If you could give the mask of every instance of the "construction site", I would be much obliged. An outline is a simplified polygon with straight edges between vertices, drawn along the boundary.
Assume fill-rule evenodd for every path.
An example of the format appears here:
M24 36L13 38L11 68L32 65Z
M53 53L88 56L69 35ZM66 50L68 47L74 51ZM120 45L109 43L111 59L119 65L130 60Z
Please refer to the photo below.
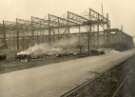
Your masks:
M86 15L79 14L69 11L67 11L66 15L62 17L51 14L48 14L48 16L43 18L33 16L28 20L18 18L14 21L3 20L0 24L0 80L2 83L0 89L0 96L3 97L116 97L121 94L122 89L121 84L129 78L123 76L123 68L129 68L126 66L130 61L133 65L134 58L130 58L135 55L133 37L128 34L121 29L117 28L113 28L111 25L111 20L108 13L105 15L94 10L89 8ZM8 80L13 80L15 81L8 82Z
M3 20L3 21L0 25L0 35L1 33L0 42L2 51L3 53L3 49L7 49L5 50L12 53L14 52L14 54L18 52L23 51L37 44L41 44L46 43L50 45L52 44L56 44L61 41L65 46L65 48L73 48L72 44L73 46L74 44L74 49L79 50L77 51L84 52L90 54L91 50L103 48L109 48L121 51L126 50L133 48L133 38L129 35L125 33L122 29L115 28L111 28L111 21L109 18L109 14L106 14L106 17L92 9L89 9L87 15L83 16L77 14L72 12L68 11L66 16L65 17L61 17L50 14L49 13L47 18L42 18L31 16L31 20L27 20L16 18L16 21L9 21ZM73 42L69 44L71 45L69 46L68 47L69 42ZM67 40L68 43L63 43Z

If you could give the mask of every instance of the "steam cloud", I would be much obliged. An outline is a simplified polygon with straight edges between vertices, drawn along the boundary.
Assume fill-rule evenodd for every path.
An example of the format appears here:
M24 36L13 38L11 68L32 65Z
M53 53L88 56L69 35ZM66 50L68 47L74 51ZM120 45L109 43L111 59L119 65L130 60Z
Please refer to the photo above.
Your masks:
M16 54L19 55L23 54L38 56L43 55L47 54L45 55L54 55L68 53L75 52L77 51L76 47L77 48L79 41L78 41L79 39L75 37L70 37L72 38L62 39L60 40L50 44L46 43L36 44L33 46L25 50L18 53Z

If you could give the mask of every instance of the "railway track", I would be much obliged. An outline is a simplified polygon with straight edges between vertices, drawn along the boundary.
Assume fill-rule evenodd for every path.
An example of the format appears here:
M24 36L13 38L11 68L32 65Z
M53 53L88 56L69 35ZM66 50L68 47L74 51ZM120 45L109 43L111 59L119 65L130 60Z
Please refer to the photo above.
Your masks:
M133 56L131 57L125 61L123 62L119 65L109 70L102 74L101 74L97 72L92 72L95 74L99 76L93 80L88 80L82 84L77 86L77 87L66 93L61 96L62 97L100 97L98 96L103 97L122 97L119 95L123 95L120 93L123 93L124 85L129 83L127 81L132 79L128 79L130 78L128 77L131 71L132 68L135 72L135 69L133 69L132 66L135 67L135 56ZM134 76L134 78L132 80L135 80L135 76L135 74L131 76ZM134 90L135 88L135 87L132 87ZM131 88L131 87L127 87L127 88ZM113 85L115 86L110 86ZM123 73L124 71L124 75ZM106 84L108 85L105 85Z
M135 56L133 56L133 57L128 60L128 61L124 63L124 65L123 69L124 67L123 72L125 74L121 75L123 76L123 80L122 78L121 82L114 92L112 96L113 97L134 97L135 95L135 84L134 86L135 82Z

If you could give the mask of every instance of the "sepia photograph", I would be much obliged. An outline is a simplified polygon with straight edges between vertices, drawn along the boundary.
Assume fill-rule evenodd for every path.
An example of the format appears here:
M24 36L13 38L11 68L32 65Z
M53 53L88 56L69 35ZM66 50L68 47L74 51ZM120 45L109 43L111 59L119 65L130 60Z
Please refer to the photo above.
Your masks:
M135 97L135 26L135 0L0 0L0 97Z

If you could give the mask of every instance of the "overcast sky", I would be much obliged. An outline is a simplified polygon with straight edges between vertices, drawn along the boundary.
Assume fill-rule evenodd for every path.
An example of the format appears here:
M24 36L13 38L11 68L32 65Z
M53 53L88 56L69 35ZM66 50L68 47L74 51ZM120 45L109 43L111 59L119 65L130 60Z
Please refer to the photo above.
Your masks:
M0 20L4 19L9 20L15 20L16 17L21 18L29 19L31 15L32 16L37 16L43 18L49 13L55 14L56 15L61 16L64 14L69 10L77 13L81 13L82 15L89 9L87 8L92 8L96 10L101 12L101 2L103 1L104 9L105 14L107 12L109 13L111 18L113 27L118 27L119 29L121 25L123 25L125 31L132 35L135 35L135 26L134 28L135 22L135 0L4 0L0 0Z

